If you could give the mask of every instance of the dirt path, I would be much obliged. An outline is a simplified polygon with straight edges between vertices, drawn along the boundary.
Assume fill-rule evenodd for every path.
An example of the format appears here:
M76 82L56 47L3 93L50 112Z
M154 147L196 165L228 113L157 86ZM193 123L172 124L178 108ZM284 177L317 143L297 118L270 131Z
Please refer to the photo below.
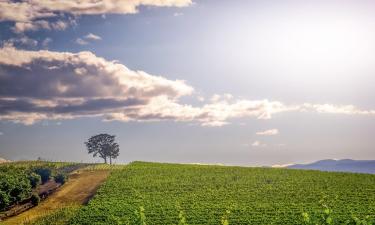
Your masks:
M110 172L107 170L96 170L92 171L81 171L70 175L68 182L64 184L61 188L51 195L44 201L37 206L21 214L4 221L3 223L6 225L17 225L21 224L25 221L28 221L36 218L40 216L48 214L50 212L60 208L66 206L74 204L85 204L95 193L98 188L106 179Z

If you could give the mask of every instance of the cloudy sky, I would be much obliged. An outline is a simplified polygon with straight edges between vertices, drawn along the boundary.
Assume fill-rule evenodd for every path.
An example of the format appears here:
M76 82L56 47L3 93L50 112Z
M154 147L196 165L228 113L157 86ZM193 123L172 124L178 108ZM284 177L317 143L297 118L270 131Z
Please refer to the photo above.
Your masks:
M104 132L116 135L122 152L116 162L127 162L135 160L196 163L218 163L253 166L309 162L327 158L374 159L375 107L375 16L373 12L375 5L372 1L327 0L323 1L175 0L85 0L76 1L0 0L0 157L13 160L35 159L39 157L52 160L99 162L86 154L84 141L93 135Z

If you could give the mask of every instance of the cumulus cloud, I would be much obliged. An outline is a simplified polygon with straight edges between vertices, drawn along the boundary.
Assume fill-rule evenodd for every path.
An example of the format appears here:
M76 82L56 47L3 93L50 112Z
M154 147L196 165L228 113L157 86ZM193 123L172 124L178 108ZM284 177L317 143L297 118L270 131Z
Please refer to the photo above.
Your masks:
M279 134L279 133L278 129L270 129L268 130L256 132L257 135L266 136L270 136Z
M14 46L19 45L17 46L30 47L36 47L38 45L38 41L36 40L23 35L23 36L18 37L14 37L7 40L3 42L5 45Z
M16 33L22 33L26 31L34 31L42 29L51 30L64 30L68 27L73 23L73 20L69 21L58 20L54 22L50 22L46 20L36 20L38 21L22 22L16 22L13 28L11 29Z
M160 97L154 98L149 102L148 107L127 110L124 112L111 114L107 116L107 120L117 120L124 121L135 120L139 121L158 120L190 121L198 121L203 126L222 126L228 124L228 120L235 118L252 117L260 119L269 119L273 113L275 113L288 110L280 102L271 102L267 100L256 101L242 100L238 100L231 102L225 101L215 102L211 102L199 107L195 107L191 105L182 104L175 101L168 101L162 96Z
M39 18L51 17L58 16L58 13L66 13L78 15L116 14L130 14L137 13L139 6L171 7L184 7L192 4L192 0L75 0L67 1L45 0L41 1L37 0L23 0L19 1L9 0L4 0L0 2L1 9L0 18L1 22L5 20L12 21L30 21Z
M282 103L265 100L254 101L244 100L233 100L228 95L218 96L210 102L199 107L180 103L180 97L192 94L194 89L183 81L179 80L173 81L141 71L133 71L118 62L106 60L96 56L90 52L68 53L55 52L43 50L39 51L32 51L20 50L10 46L4 46L0 51L0 119L31 124L37 121L47 119L67 119L86 116L101 116L107 120L132 121L155 121L164 120L187 121L197 121L205 126L220 126L228 123L229 119L249 116L264 119L270 118L273 113L289 110Z
M194 89L180 80L172 81L159 76L154 76L142 71L132 71L120 63L109 61L96 56L90 52L70 53L65 53L46 51L33 51L19 50L9 46L4 46L0 51L0 119L31 124L37 121L47 119L64 119L85 116L101 116L114 113L121 113L141 111L151 117L152 109L146 111L142 108L152 107L155 102L168 102L173 103L181 96L191 94ZM138 118L129 114L129 118Z
M290 106L278 101L237 99L229 94L215 95L207 102L200 102L198 106L182 103L182 96L194 95L194 88L188 85L183 80L170 80L160 76L149 74L143 71L135 71L116 61L108 61L87 51L75 53L65 52L56 52L44 50L36 51L21 50L9 45L4 45L0 50L0 120L5 120L27 124L31 124L43 120L51 120L72 119L82 117L100 117L108 121L159 121L166 120L192 122L197 122L203 126L220 126L230 123L231 119L250 117L260 119L270 119L274 114L292 111L315 111L321 113L363 114L364 115L375 114L373 110L367 111L351 106L317 105L310 104L294 105Z
M47 29L53 29L62 30L66 28L67 23L63 21L58 21L54 23L48 23L45 19L60 17L63 14L74 15L72 16L87 15L114 14L132 14L137 13L140 6L169 7L182 7L189 6L193 2L190 0L71 0L67 1L45 0L23 0L19 1L13 0L2 0L0 3L0 21L15 21L14 32L23 32L28 30Z

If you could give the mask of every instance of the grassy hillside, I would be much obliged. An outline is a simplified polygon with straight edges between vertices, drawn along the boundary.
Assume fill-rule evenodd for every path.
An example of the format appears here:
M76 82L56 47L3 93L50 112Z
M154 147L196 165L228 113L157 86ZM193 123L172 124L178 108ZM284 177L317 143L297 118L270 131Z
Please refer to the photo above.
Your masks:
M121 170L114 170L106 182L87 206L81 208L69 223L74 224L188 224L303 224L303 214L306 220L320 219L332 224L342 224L347 220L358 217L363 218L369 215L368 221L375 219L375 175L324 172L281 169L186 165L134 162Z

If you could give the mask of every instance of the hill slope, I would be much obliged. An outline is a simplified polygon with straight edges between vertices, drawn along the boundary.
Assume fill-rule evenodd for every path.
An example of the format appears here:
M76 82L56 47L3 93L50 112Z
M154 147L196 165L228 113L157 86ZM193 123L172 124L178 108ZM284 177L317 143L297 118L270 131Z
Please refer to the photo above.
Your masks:
M364 173L368 173L375 174L375 160L354 160L348 159L338 160L326 159L328 160L323 160L319 161L309 164L297 164L289 166L288 168L299 169L321 170L322 171L336 171L347 172Z
M342 224L353 216L364 217L369 214L371 219L375 219L375 176L368 174L330 173L325 172L284 169L186 165L136 162L131 164L122 170L113 171L108 179L88 205L82 208L69 224L132 224L151 224L155 225L178 224L233 224L303 224L302 212L306 212L310 217L321 218L322 209L322 203L331 209L334 224Z

